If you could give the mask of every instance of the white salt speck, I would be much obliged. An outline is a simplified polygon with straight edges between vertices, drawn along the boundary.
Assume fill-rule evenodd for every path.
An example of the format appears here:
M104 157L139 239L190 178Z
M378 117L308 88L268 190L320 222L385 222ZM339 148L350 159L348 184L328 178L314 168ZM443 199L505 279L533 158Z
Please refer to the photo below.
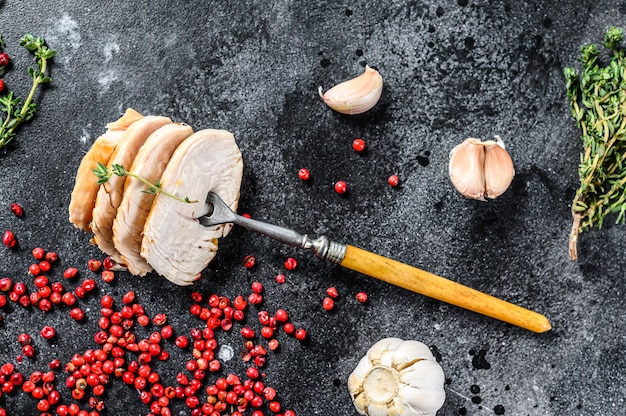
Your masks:
M233 348L229 345L221 345L218 352L218 356L222 361L226 362L230 360L234 357L234 352Z
M120 45L115 42L108 42L104 45L103 49L104 53L104 59L105 63L111 61L112 58L114 53L119 53L120 49Z
M63 38L68 41L70 46L75 49L79 48L81 45L81 36L78 30L78 23L73 19L66 13L58 20L56 27L59 34L60 34L59 38Z
M87 129L88 128L83 128L82 130L82 134L79 140L80 140L81 143L85 144L89 142L91 138L91 135ZM89 124L88 129L90 126Z

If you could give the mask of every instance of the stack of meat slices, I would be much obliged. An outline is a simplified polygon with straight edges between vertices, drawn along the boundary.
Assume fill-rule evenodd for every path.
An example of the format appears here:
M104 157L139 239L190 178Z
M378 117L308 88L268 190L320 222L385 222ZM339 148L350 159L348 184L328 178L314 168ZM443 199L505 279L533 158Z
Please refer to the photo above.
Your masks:
M69 220L78 228L94 234L94 242L117 263L125 265L132 274L143 276L153 270L177 285L191 285L215 256L218 247L217 240L230 232L232 224L204 227L196 219L207 213L206 197L209 192L215 192L236 212L243 172L242 156L232 134L228 131L207 129L195 132L186 124L172 122L169 118L157 116L144 116L129 108L120 119L107 125L107 131L96 140L81 162L77 174L69 208ZM114 175L103 185L97 185L98 178L92 171L100 162L109 168L116 164L152 183L160 183L163 190L175 196L197 202L182 202L161 193L156 194L145 192L147 186L133 176L121 177Z

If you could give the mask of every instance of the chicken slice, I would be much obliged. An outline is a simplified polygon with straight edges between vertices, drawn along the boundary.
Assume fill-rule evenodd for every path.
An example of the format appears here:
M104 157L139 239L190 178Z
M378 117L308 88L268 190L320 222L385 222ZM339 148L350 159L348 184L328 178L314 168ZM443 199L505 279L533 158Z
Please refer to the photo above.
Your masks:
M98 191L92 217L91 228L94 235L94 241L103 252L109 255L116 263L122 263L121 257L115 248L112 239L113 233L112 229L117 210L122 200L125 178L113 174L108 181L102 185ZM109 170L113 164L118 164L129 170L139 149L150 135L159 128L172 122L169 118L158 116L147 116L134 123L127 129L110 158L107 166Z
M146 185L135 178L127 177L124 186L123 197L113 224L113 240L114 246L121 255L121 261L133 275L143 276L153 269L140 254L143 228L154 199L155 195L151 193L145 193ZM152 183L159 181L164 170L176 149L185 139L193 134L193 129L187 124L171 123L163 126L151 134L139 150L135 158L130 171Z
M112 154L127 128L134 122L144 117L135 110L129 108L121 118L113 122L107 124L107 131L96 140L81 161L77 172L69 206L69 220L76 227L87 232L91 231L90 224L99 186L97 183L97 179L92 170L96 168L99 163L107 164Z
M236 210L238 203L243 171L243 162L241 153L232 134L227 130L200 130L188 138L176 149L161 178L161 183L164 190L181 198L187 197L192 203L181 202L163 194L157 195L144 226L141 254L157 273L178 285L189 285L198 278L200 274L214 257L218 248L217 239L227 235L232 227L232 223L204 228L196 219L207 212L205 201L208 193L212 191L218 194L232 210Z

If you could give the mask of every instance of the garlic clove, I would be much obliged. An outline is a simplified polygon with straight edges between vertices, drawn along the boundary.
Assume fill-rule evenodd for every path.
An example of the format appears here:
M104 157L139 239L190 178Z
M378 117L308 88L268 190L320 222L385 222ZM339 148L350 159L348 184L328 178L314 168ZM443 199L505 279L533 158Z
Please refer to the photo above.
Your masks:
M440 385L435 389L420 389L409 386L405 386L399 393L398 398L402 400L403 405L406 411L405 415L435 416L437 412L443 405L445 401L445 392L443 387L444 381L443 376Z
M452 149L450 153L449 175L453 185L461 194L467 197L484 201L485 191L484 161L485 157L484 147L479 139L469 138Z
M506 191L512 182L515 172L512 160L510 156L505 149L504 143L499 136L495 136L497 142L485 146L485 162L484 166L485 178L485 189L487 197L492 199L497 197Z
M379 72L366 65L365 72L357 77L339 84L333 87L324 93L320 85L318 92L320 96L329 107L338 112L344 114L353 115L360 114L372 108L379 100L382 93L383 80Z
M413 365L403 370L399 373L400 381L405 384L420 389L428 389L432 387L432 378L440 378L442 381L444 377L443 371L438 363L434 360L425 360L419 361L419 365Z
M405 368L404 365L412 365L419 360L433 360L433 355L429 348L424 344L420 342L411 340L407 340L402 343L398 347L393 353L392 360L395 364L396 370L401 371Z

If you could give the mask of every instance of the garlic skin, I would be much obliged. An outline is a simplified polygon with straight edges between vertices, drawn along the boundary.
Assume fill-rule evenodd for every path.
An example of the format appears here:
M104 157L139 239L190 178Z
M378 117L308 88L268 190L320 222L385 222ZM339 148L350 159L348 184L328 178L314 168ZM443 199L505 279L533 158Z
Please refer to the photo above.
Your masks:
M512 160L505 148L504 141L498 136L494 136L495 140L488 140L484 142L475 138L469 138L453 148L450 153L449 176L455 188L465 197L484 201L488 198L494 199L504 193L512 182L515 172Z
M385 338L374 344L360 361L348 379L348 388L357 412L361 415L376 416L435 416L445 401L444 380L443 370L434 358L429 348L424 344L418 341L395 338Z
M366 65L365 72L357 77L339 84L333 87L324 93L320 85L318 92L320 96L329 107L338 112L343 114L354 115L363 113L372 108L379 100L381 96L383 83L382 77L379 72Z

